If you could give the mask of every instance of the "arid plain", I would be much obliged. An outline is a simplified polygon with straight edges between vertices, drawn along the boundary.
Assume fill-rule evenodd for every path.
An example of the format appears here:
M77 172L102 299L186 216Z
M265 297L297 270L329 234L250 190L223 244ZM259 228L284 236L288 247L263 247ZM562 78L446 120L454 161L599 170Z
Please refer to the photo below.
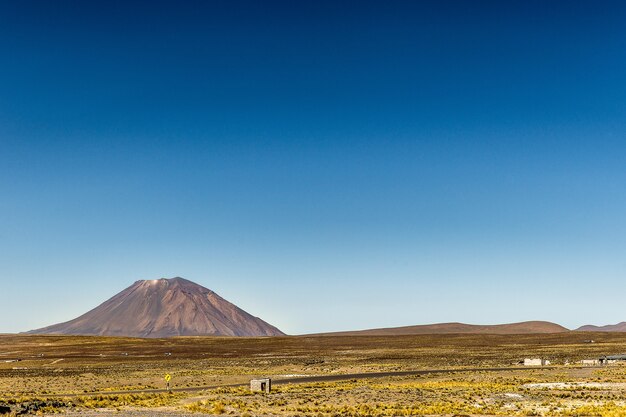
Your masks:
M0 402L10 406L11 412L88 414L149 412L155 414L197 413L241 416L268 415L305 416L485 415L626 415L626 366L582 367L576 361L626 352L626 333L565 332L556 334L518 335L465 334L388 336L332 336L243 338L220 337L186 337L162 339L16 335L0 336ZM247 387L249 379L270 376L275 383L271 393L251 393ZM547 358L554 366L533 368L520 366L518 361L527 358ZM166 373L171 375L171 393L164 390ZM430 373L392 374L396 372L436 370Z

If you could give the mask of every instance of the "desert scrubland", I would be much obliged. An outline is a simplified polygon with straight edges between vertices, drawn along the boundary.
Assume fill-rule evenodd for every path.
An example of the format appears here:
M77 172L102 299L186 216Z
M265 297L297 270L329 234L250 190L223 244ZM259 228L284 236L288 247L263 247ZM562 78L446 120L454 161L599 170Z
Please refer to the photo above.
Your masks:
M164 339L8 335L0 336L0 402L9 408L11 414L26 412L38 414L62 413L88 415L93 412L104 413L203 414L244 416L339 416L452 415L626 415L626 366L582 367L576 361L626 352L626 333L568 333L540 335L485 335L339 336L250 338L188 337ZM441 370L430 374L348 378L344 380L285 382L279 381L304 376L334 376L348 374L426 370ZM251 393L246 386L250 378L269 376L276 382L271 393ZM546 358L555 366L519 369L522 358ZM164 391L166 374L171 375L171 392Z

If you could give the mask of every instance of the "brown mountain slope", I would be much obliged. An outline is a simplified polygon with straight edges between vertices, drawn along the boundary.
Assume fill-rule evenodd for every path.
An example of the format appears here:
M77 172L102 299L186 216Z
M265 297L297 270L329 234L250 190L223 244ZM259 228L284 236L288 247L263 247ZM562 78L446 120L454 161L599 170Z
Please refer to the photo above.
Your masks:
M190 336L205 335L234 336L273 336L284 335L281 331L258 318L247 313L210 290L185 279L177 277L172 279L146 280L138 281L92 310L73 320L28 332L32 334L57 334L150 337Z
M371 329L367 330L326 333L319 335L353 335L376 336L408 335L421 334L456 334L462 333L483 334L523 334L546 333L553 333L568 332L566 328L554 323L543 321L529 321L517 323L492 325L475 325L460 323L442 323L426 325L420 325L390 328Z
M589 325L582 326L575 330L580 331L603 332L626 332L626 322L621 322L617 324L601 326Z

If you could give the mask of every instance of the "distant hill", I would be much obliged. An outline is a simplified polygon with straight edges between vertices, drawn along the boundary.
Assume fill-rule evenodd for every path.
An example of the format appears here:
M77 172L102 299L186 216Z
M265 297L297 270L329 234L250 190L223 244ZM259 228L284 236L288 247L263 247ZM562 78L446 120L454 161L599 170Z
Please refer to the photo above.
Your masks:
M146 280L138 281L92 310L73 320L28 332L32 334L54 334L147 337L195 336L203 335L224 336L277 336L284 335L281 331L262 320L249 314L208 289L185 279L177 277L170 279Z
M566 328L554 323L543 321L527 321L518 323L489 325L475 325L453 322L455 323L444 323L387 328L339 332L319 334L320 335L346 336L351 335L378 336L409 335L426 334L457 334L461 333L472 334L525 334L548 333L558 333L570 331Z
M593 325L588 325L582 326L575 331L605 332L626 332L626 322L620 322L620 323L612 325L597 326Z

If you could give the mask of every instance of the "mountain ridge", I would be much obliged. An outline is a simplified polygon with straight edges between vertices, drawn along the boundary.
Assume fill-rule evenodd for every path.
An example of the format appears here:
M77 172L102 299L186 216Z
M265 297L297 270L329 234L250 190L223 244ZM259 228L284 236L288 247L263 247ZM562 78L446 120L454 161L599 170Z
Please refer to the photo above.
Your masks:
M545 333L555 333L568 332L570 330L558 324L546 321L526 321L522 322L490 325L478 325L454 322L394 327L323 333L313 334L320 336L351 336L353 335L376 336L412 335L427 334L522 334Z
M597 332L626 332L626 322L623 321L619 323L611 325L603 325L599 326L595 325L585 325L580 327L576 329L576 331Z
M250 314L224 299L212 290L180 277L149 280L139 280L91 310L72 320L25 332L27 334L55 334L138 337L207 336L285 336L283 332L259 318ZM626 332L626 322L603 326L587 325L571 330L552 322L535 320L513 323L480 325L454 322L317 333L302 336L380 336L438 334L524 334L557 333L573 331L590 332Z

